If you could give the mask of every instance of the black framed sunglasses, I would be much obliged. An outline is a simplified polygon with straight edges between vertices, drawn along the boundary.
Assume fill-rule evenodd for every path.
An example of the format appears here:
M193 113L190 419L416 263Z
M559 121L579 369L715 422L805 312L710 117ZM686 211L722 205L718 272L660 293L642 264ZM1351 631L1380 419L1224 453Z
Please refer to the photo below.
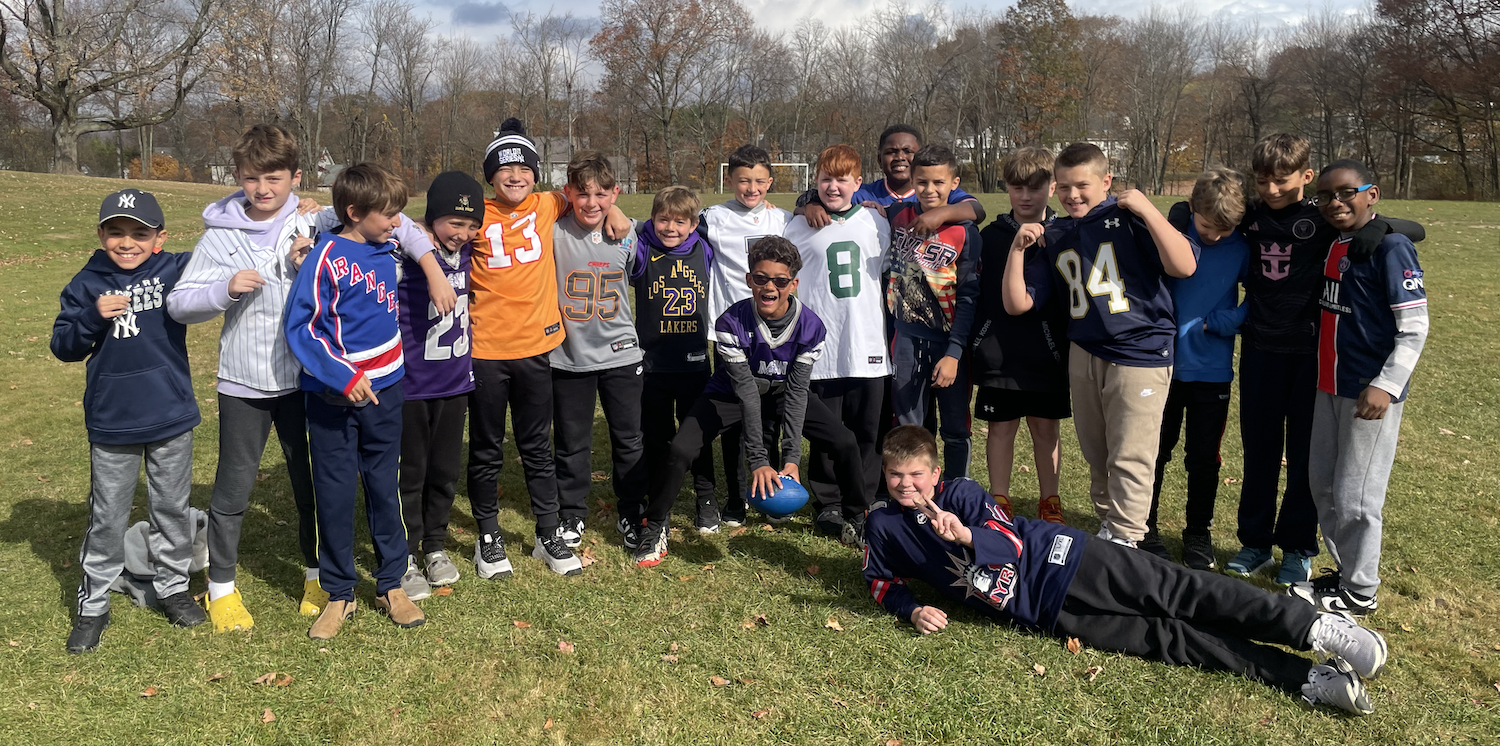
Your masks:
M1320 207L1329 206L1335 199L1346 204L1357 195L1370 189L1374 184L1366 184L1356 188L1352 187L1340 189L1335 191L1320 191L1315 194L1314 199L1316 205Z
M751 275L751 282L757 287L764 286L769 282L773 284L779 289L785 289L793 280L793 278L785 277L772 277L763 273L755 273Z

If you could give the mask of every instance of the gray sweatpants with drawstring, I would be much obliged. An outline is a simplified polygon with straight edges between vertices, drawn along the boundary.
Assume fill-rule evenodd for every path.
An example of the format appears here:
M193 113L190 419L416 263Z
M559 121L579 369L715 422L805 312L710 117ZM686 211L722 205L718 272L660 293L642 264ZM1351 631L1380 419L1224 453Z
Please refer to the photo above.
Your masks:
M89 521L80 552L82 578L78 592L78 616L99 616L109 611L109 588L124 570L124 535L130 523L130 513L142 464L145 460L148 489L149 548L156 570L153 586L158 600L188 590L188 574L193 552L193 525L189 514L192 468L192 430L174 437L145 444L117 445L91 443L91 480Z
M1404 403L1392 403L1381 420L1364 420L1354 416L1357 400L1318 391L1315 400L1310 455L1309 482L1326 548L1337 564L1343 585L1351 591L1366 596L1374 596L1379 586L1378 568L1381 555L1383 520L1382 516L1389 476L1397 446Z

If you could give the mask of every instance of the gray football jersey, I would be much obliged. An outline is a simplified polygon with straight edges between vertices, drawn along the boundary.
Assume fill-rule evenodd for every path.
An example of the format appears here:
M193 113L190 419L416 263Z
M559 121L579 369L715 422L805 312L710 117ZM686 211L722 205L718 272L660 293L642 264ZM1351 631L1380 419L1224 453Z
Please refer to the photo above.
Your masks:
M629 235L620 241L611 241L599 231L585 231L570 214L556 222L553 239L560 307L565 336L561 344L550 353L552 368L573 372L588 372L641 363L643 357L633 319L632 309L627 289L636 251L635 220Z

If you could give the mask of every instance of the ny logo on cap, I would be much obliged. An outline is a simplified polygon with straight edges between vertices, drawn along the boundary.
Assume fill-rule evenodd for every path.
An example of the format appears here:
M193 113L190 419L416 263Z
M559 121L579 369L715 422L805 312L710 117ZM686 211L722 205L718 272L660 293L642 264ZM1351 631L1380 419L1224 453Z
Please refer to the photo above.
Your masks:
M1120 226L1121 219L1117 218L1113 218L1111 219L1106 219L1104 222L1104 226L1107 228L1116 228Z
M117 208L131 209L135 209L135 194L129 193L123 193L118 196Z

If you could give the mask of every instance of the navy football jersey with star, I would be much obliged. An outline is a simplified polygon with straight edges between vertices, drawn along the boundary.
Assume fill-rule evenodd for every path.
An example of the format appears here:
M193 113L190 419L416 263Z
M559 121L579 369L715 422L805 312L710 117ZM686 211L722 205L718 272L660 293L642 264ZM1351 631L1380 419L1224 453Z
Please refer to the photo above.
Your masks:
M1026 263L1025 284L1035 306L1043 306L1055 293L1068 319L1068 337L1087 352L1110 362L1136 367L1166 367L1172 365L1176 330L1173 303L1165 282L1165 274L1159 251L1143 221L1122 207L1112 195L1082 218L1059 218L1046 230L1044 248Z

